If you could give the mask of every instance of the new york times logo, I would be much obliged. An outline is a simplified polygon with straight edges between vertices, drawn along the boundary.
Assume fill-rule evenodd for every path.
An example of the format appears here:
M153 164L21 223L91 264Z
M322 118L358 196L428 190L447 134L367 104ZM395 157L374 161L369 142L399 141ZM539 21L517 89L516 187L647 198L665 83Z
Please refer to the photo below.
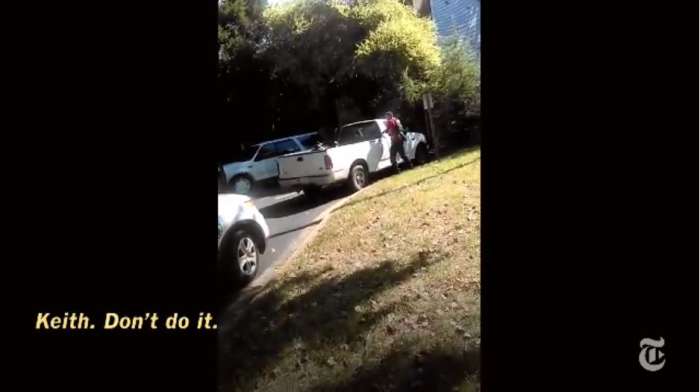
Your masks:
M641 350L639 356L640 365L647 371L654 372L663 368L665 364L665 358L664 353L660 350L665 344L663 337L661 337L657 340L649 338L645 338L640 341L640 346Z

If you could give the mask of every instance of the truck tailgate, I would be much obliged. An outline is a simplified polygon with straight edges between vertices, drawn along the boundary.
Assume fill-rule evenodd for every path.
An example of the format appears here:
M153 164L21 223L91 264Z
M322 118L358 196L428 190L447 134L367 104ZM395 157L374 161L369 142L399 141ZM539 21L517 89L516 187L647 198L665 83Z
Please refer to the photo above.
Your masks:
M325 150L308 152L285 155L278 158L279 170L279 179L287 179L312 176L320 176L332 173L332 170L326 169L324 158L326 154Z

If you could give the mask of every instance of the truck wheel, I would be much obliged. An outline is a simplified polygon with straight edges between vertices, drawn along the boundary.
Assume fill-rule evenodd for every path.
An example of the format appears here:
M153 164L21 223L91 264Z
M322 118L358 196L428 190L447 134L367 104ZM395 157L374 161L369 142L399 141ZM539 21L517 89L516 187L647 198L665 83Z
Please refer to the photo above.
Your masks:
M368 173L367 169L363 163L358 162L351 167L349 176L348 180L348 184L350 188L353 192L358 191L363 188L368 184L369 180Z
M238 175L232 179L230 183L232 188L233 192L240 194L246 195L250 194L252 190L254 185L254 181L249 176L245 175Z
M422 165L426 163L428 159L427 149L425 144L424 143L420 143L417 147L415 154L414 160L416 165Z

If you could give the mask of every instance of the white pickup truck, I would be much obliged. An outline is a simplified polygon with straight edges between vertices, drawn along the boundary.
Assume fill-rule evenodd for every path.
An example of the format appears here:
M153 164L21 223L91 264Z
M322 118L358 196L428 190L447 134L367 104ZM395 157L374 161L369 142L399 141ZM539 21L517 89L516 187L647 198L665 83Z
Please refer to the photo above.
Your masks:
M310 151L288 154L278 158L279 170L278 181L281 187L303 189L310 194L319 189L344 182L355 192L368 184L370 173L390 167L390 138L386 132L386 120L376 119L347 124L340 128L333 146L318 148ZM404 147L407 157L417 163L423 163L427 158L427 142L424 134L413 132L406 132ZM401 158L397 156L397 161L401 164Z

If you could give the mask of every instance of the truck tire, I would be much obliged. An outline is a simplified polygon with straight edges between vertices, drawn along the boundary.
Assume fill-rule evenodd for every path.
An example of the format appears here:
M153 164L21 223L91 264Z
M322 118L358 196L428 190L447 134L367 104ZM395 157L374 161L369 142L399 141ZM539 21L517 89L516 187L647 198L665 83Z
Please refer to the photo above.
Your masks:
M426 143L421 143L417 146L415 154L414 161L416 165L422 165L428 162L428 155L427 148L425 144Z
M255 184L254 180L250 176L242 174L244 175L238 175L233 178L230 182L230 187L233 192L241 194L248 195L252 192Z
M367 168L364 163L360 162L356 162L351 166L348 179L348 186L350 190L354 192L358 191L366 186L369 182L369 177Z

